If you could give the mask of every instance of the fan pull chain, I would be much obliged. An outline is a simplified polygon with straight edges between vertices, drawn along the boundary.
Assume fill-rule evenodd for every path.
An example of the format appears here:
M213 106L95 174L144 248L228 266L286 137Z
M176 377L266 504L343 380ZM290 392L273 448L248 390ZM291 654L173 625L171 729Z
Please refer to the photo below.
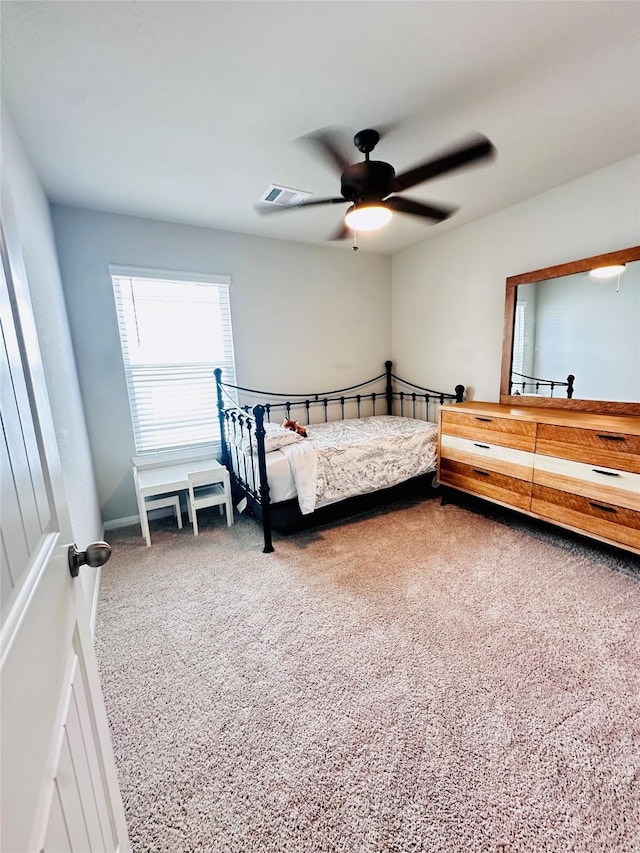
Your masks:
M355 229L353 233L354 239L353 251L358 251L357 238L357 232Z

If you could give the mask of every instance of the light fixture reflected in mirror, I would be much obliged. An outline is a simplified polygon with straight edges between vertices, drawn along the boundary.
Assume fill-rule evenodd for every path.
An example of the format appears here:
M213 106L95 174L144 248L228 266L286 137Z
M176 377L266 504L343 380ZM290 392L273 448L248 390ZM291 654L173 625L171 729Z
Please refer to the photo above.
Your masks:
M590 270L590 276L594 278L603 279L619 276L625 269L625 265L623 264L604 266Z
M616 294L620 292L620 279L621 275L625 270L625 264L615 264L592 269L589 274L592 277L599 280L606 280L617 276Z
M371 231L379 229L383 227L389 223L392 217L391 211L386 207L375 203L370 204L354 205L347 211L345 218L345 222L348 227L354 230L361 231Z

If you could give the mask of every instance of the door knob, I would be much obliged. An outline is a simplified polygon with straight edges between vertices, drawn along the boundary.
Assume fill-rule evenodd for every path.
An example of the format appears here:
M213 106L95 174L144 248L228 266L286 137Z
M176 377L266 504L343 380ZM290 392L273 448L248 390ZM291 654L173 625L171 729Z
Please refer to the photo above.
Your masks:
M75 543L68 548L68 559L70 572L72 577L77 577L81 566L86 564L92 567L100 567L108 561L111 555L111 546L107 543L103 541L98 541L88 546L85 551L78 551Z

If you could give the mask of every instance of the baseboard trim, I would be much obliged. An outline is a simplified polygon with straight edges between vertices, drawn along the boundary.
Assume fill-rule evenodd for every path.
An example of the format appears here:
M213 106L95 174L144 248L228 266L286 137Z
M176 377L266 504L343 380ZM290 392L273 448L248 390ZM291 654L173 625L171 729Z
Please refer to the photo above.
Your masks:
M138 514L130 516L110 520L103 523L103 529L105 532L127 526L138 525L140 524L140 518ZM157 518L166 517L175 515L173 508L159 508L161 509L151 510L148 514L150 519Z
M104 522L103 527L104 531L107 531L140 523L140 518L137 514L132 516L119 518Z

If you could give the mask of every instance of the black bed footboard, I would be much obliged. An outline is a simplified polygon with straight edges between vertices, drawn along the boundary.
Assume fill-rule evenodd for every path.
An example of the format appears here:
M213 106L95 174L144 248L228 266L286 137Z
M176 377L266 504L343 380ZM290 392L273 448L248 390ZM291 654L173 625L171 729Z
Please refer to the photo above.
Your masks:
M463 402L465 386L457 385L453 393L436 391L402 379L392 372L392 361L386 361L384 372L362 383L333 391L308 394L285 394L281 392L266 392L224 383L221 369L215 370L221 443L221 461L229 470L236 503L245 500L250 511L262 523L265 553L273 552L272 531L272 512L279 519L299 514L295 501L288 501L283 504L272 504L268 482L265 444L266 424L280 423L285 419L296 420L303 425L387 414L426 420L437 420L438 407L446 402ZM258 397L262 401L254 405L244 401Z

